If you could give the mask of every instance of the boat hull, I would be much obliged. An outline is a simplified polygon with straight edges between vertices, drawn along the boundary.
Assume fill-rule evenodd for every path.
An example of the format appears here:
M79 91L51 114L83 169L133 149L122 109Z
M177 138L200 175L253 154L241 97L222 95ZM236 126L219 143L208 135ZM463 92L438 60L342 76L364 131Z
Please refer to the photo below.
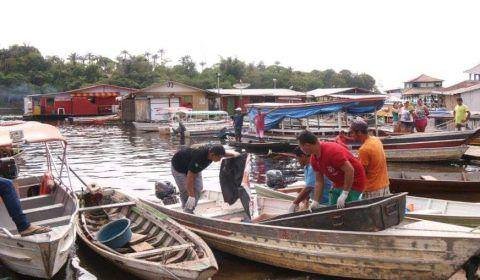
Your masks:
M20 274L38 278L49 279L53 277L66 263L68 259L69 252L75 241L75 229L73 223L60 229L54 229L54 231L48 239L42 240L35 236L24 238L7 238L0 234L0 259L5 266L14 271Z
M480 245L480 239L477 240L477 234L473 240L457 232L451 236L447 233L443 236L427 232L423 234L419 231L399 230L388 229L384 231L372 233L347 232L290 228L241 223L187 214L149 202L154 207L173 218L198 234L213 248L244 258L276 266L313 273L336 276L369 279L446 279L452 275L473 255L477 253ZM434 222L423 221L417 223L417 227L430 227ZM460 226L460 230L470 230ZM454 252L446 248L456 248Z

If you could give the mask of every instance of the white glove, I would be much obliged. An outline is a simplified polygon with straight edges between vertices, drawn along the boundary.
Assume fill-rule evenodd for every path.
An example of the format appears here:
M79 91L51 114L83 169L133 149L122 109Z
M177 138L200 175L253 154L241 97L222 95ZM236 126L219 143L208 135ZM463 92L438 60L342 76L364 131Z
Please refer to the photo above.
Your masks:
M347 191L343 190L341 195L339 197L337 201L337 208L343 208L345 207L345 203L349 193L349 191Z
M296 204L292 203L288 210L288 213L295 213L298 209L299 206Z
M195 201L196 201L194 197L189 196L185 204L185 209L192 210L194 209L195 205Z
M310 205L309 207L309 211L312 212L314 210L319 208L319 203L317 201L313 201Z

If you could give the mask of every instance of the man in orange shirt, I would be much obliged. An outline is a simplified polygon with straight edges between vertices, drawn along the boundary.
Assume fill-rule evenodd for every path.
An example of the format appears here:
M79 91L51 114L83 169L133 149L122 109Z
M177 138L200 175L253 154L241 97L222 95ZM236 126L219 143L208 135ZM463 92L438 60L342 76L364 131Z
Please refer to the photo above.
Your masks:
M368 126L366 122L362 120L356 120L351 124L350 131L351 136L357 141L362 143L361 147L359 148L358 157L365 170L367 179L365 189L362 196L365 199L385 196L390 194L389 187L389 181L386 158L382 142L377 137L368 135Z

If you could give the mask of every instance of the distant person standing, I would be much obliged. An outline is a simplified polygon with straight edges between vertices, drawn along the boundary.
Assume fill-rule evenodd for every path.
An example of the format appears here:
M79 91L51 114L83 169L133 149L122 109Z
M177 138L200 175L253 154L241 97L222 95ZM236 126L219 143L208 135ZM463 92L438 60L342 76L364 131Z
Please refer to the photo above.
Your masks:
M366 199L386 196L390 194L389 187L389 181L386 158L382 143L378 137L368 135L368 126L366 122L362 120L355 120L350 127L350 133L353 138L361 143L362 143L358 151L358 157L365 170L366 176L366 184L362 197Z
M237 142L241 142L242 135L243 123L244 117L246 114L242 112L241 108L236 108L235 110L235 114L232 116L231 117L233 121L235 137L235 141Z
M265 121L265 116L268 114L264 112L262 112L259 108L257 114L254 119L256 130L257 137L258 137L260 142L264 142L263 137L264 137Z
M471 114L469 108L464 103L463 105L463 100L461 97L457 98L457 104L454 109L454 116L455 126L458 131L459 131L464 127L468 128L468 127L467 123L470 118Z
M400 112L400 114L401 132L408 133L413 133L414 127L412 113L413 113L413 109L409 101L405 101L404 105Z
M426 105L425 106L422 99L418 99L417 102L414 113L414 119L415 127L417 132L425 132L425 129L428 123L428 119L427 118L429 114L429 111Z
M397 102L394 102L393 106L392 107L392 118L393 126L395 127L397 125L399 118L399 107Z

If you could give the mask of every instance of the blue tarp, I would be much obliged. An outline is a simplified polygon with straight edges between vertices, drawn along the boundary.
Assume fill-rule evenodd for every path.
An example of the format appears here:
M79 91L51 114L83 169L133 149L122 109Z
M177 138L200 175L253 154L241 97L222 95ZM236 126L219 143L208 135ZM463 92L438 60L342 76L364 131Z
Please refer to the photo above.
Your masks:
M259 110L266 113L265 122L265 130L269 130L278 126L279 123L285 118L290 118L297 119L306 118L315 115L319 115L340 112L346 112L350 114L359 114L372 113L379 110L384 105L384 100L363 100L355 101L348 101L324 103L304 104L306 106L290 106L294 104L289 104L285 106L279 104L276 106L263 106L260 104L253 104L249 113L249 117L253 121Z

